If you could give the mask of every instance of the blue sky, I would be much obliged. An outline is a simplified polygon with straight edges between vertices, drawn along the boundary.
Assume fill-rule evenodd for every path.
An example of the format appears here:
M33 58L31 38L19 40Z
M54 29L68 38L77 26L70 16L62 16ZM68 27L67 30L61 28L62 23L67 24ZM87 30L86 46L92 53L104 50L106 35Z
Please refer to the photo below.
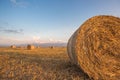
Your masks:
M77 28L85 21L89 18L96 15L112 15L120 17L120 0L0 0L0 44L15 44L28 43L35 42L39 43L54 42L67 42L70 37Z

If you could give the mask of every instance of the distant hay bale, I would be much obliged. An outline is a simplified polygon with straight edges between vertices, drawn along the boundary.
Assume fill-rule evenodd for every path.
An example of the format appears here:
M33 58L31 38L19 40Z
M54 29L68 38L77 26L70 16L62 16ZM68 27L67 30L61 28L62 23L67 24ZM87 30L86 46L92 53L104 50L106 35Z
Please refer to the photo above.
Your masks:
M33 45L27 45L27 49L30 50L31 50L35 49L35 46Z
M67 48L69 57L70 57L71 61L80 67L84 72L88 74L89 77L94 79L95 80L120 80L120 18L119 18L112 16L108 16L102 15L104 16L96 16L89 19L84 23L81 26L71 37L68 42Z
M50 46L51 49L54 49L54 46Z
M25 46L20 46L17 48L23 49L24 47Z
M37 48L40 48L40 46L37 46Z
M24 48L22 46L18 46L18 48Z
M9 46L12 48L16 48L16 46L14 45Z

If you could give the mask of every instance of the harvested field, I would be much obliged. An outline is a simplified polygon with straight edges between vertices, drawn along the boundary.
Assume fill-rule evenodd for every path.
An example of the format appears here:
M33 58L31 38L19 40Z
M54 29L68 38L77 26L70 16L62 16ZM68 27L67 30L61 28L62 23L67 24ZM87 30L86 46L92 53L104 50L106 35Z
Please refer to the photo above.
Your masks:
M59 48L54 48L54 50L49 48L37 48L33 50L28 50L25 48L19 49L21 48L14 48L16 49L8 48L0 48L0 80L90 80L82 71L81 69L80 69L76 66L72 64L71 63L67 55L66 48L61 48L57 47Z

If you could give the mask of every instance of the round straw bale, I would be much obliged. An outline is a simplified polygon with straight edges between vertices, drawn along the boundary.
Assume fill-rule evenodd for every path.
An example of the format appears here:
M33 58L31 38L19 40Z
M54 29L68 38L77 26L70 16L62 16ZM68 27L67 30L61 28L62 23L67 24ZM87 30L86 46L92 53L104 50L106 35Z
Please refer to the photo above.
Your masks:
M27 49L30 50L35 49L35 46L33 45L27 45Z
M51 49L54 49L54 46L50 46Z
M95 16L89 19L81 25L71 37L68 42L67 47L68 54L70 58L71 61L75 64L79 66L84 72L88 74L89 77L94 79L95 80L120 80L120 18L112 16L102 15L100 16Z
M12 48L16 48L16 46L14 45L9 46Z
M37 48L40 48L40 46L37 46Z

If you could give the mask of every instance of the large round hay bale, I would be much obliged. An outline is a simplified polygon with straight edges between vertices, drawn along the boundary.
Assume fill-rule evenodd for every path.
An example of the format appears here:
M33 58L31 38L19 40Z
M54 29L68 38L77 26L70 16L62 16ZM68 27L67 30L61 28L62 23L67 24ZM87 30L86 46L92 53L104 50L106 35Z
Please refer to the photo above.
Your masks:
M27 45L27 49L30 50L35 49L35 46L33 45Z
M119 18L112 16L107 16L104 15L100 16L96 16L89 19L78 28L76 32L72 35L68 42L67 48L69 57L70 57L71 61L80 67L84 72L88 74L89 77L94 79L95 80L120 80L120 18Z
M14 45L9 46L12 48L16 48L16 46Z

